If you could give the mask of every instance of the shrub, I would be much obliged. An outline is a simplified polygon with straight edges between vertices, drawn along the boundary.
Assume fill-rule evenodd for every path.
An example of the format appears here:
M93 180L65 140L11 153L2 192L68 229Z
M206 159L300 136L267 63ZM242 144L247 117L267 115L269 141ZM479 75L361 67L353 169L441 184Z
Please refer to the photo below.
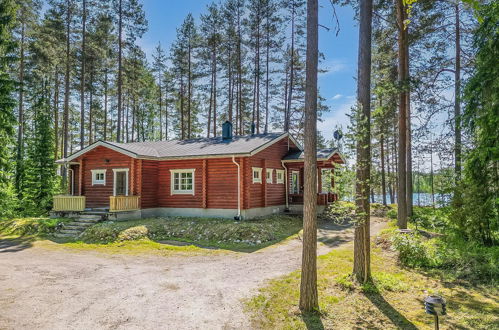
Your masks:
M420 236L418 234L410 233L396 233L392 238L392 243L394 247L399 253L399 258L402 263L408 266L415 267L430 266L430 258L427 249L423 243Z
M64 223L71 221L70 219L60 218L17 218L13 219L5 220L0 220L0 233L11 235L45 235L54 233L59 226Z
M147 228L144 226L135 226L137 227L133 227L123 230L125 231L120 232L117 238L121 241L137 240L147 238L149 232Z
M326 221L331 221L337 223L343 223L351 221L354 218L355 204L351 202L337 201L337 202L330 204L324 212L320 215L320 219Z
M387 217L393 220L396 220L397 218L397 209L395 208L391 208L393 209L388 210L386 214Z
M426 207L414 207L414 211L412 219L415 224L419 227L435 231L441 232L448 229L449 220L448 222L451 211L450 207L442 207L438 208Z

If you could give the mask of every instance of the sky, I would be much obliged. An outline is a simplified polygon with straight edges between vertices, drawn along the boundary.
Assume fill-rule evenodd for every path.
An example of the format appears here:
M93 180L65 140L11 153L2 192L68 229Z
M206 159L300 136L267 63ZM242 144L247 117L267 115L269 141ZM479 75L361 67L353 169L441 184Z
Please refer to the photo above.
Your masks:
M326 103L330 108L330 112L323 116L323 122L318 123L318 128L326 139L331 139L336 125L342 125L345 129L348 122L346 114L355 101L358 31L357 23L354 19L354 11L349 7L335 7L339 22L339 32L336 36L336 22L333 18L333 11L329 0L319 0L319 24L325 27L320 27L319 36L319 50L325 55L320 67L329 71L319 75L319 87L321 95L326 99ZM192 13L198 24L200 15L205 12L206 6L214 0L142 0L149 28L138 43L150 58L159 41L164 49L169 49L176 36L176 29L180 26L187 14Z

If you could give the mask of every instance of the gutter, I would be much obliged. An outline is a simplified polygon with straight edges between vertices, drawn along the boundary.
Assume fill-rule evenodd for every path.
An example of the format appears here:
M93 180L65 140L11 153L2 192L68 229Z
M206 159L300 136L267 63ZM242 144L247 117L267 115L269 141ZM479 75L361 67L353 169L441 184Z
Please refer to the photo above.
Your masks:
M232 156L232 162L236 165L238 169L237 173L238 177L238 211L237 216L234 217L235 220L241 220L241 195L240 176L240 164L235 161L235 156Z

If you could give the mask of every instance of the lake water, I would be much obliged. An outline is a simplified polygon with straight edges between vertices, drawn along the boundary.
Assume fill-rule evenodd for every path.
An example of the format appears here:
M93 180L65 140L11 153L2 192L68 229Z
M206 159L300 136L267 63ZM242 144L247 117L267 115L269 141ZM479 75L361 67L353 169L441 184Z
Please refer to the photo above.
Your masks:
M427 193L413 193L413 205L420 206L431 206L433 203L433 199L431 194ZM434 201L436 206L441 206L449 204L452 196L449 194L434 194ZM383 203L382 195L374 195L374 203ZM392 203L396 203L396 195L394 201L391 201L388 193L386 196L386 200L388 204ZM354 200L349 198L347 200ZM369 200L371 201L371 196Z

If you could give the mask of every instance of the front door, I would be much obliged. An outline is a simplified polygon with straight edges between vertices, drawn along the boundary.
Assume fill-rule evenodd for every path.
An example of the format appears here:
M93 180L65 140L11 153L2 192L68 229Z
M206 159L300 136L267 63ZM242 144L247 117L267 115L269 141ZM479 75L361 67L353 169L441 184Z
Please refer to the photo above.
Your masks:
M127 172L125 171L117 171L115 174L115 194L116 196L120 196L127 195Z

